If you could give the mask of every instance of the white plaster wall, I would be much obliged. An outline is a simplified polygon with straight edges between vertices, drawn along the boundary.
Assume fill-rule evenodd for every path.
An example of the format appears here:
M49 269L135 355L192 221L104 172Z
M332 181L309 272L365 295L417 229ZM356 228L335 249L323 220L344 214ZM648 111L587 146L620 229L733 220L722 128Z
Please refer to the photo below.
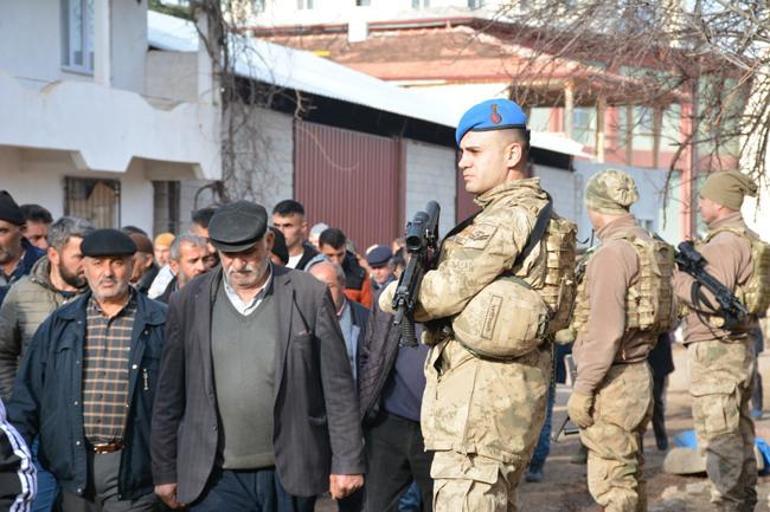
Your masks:
M236 136L238 159L235 179L228 183L230 194L234 199L247 199L262 204L269 212L278 201L293 197L293 120L291 115L260 108L249 108L247 124L239 129Z
M49 82L61 78L61 47L60 0L5 0L0 3L0 68L15 76Z
M180 52L158 51L153 50L146 53L146 68L144 91L145 95L154 99L163 99L179 101L194 102L198 101L197 84L197 53L191 52Z
M144 88L145 64L145 55L147 51L147 0L129 0L111 0L111 49L112 59L111 63L112 87L129 90L141 93Z
M440 227L440 235L446 234L454 225L456 197L456 180L455 153L453 149L414 141L406 139L406 221L411 220L416 212L424 209L427 202L431 200L437 201L441 205Z
M49 85L41 90L29 89L0 69L0 111L2 115L0 126L0 145L72 151L79 159L79 167L84 170L93 169L116 172L124 171L134 157L182 163L192 165L200 178L217 179L221 174L218 136L220 124L218 110L208 103L180 103L170 110L157 109L138 94L106 87L90 82L63 81Z
M92 81L92 75L69 72L62 69L62 15L61 0L3 0L0 5L0 70L23 79L32 84L50 82L63 79ZM111 17L112 59L111 66L113 86L137 92L142 90L144 78L144 57L147 47L147 1L143 0L139 3L135 0L111 0L112 13Z
M2 188L8 190L18 203L37 203L49 209L55 218L64 214L64 177L75 177L116 179L121 182L121 225L132 224L151 232L153 225L153 188L151 183L146 177L145 162L134 160L125 173L109 173L78 170L67 152L33 151L14 148L0 147L0 181Z

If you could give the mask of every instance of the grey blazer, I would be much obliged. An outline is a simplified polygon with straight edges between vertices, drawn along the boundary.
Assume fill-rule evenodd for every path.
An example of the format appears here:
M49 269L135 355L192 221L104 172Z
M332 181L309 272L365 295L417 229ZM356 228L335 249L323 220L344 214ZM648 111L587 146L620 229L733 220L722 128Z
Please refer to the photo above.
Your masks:
M279 315L280 344L275 372L273 443L277 470L282 483L289 494L300 496L318 495L328 489L329 474L362 474L365 468L356 394L345 346L330 296L325 285L303 272L273 267L273 292ZM183 503L192 503L201 495L216 463L219 426L214 387L210 337L212 298L222 278L221 268L193 280L171 298L166 326L167 331L153 413L151 447L154 484L177 483L177 499ZM266 355L255 353L254 358Z

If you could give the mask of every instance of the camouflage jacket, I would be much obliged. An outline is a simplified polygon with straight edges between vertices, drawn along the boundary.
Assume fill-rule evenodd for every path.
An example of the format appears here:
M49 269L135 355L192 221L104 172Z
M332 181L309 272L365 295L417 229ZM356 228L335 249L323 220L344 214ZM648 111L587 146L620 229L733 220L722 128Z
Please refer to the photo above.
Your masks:
M472 355L450 336L441 339L433 332L435 343L426 362L426 387L423 400L422 427L426 448L430 450L451 450L467 454L476 453L508 463L525 463L538 436L544 417L546 396L551 364L550 344L544 344L538 349L514 361L506 362L481 359ZM548 199L537 177L501 184L476 199L482 210L466 228L444 240L437 269L426 273L421 285L416 316L420 321L450 317L460 312L470 299L502 273L510 270L534 226L539 212L547 203ZM537 245L524 261L517 265L513 272L531 284L539 283L545 274L544 250ZM515 321L515 312L511 312L500 320Z

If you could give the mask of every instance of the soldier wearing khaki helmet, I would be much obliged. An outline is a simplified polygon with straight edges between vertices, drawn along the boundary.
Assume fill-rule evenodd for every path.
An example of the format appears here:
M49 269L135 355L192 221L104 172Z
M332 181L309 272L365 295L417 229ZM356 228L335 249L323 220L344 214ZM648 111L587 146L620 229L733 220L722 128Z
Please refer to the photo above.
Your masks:
M607 170L594 175L588 182L585 193L585 202L591 222L601 243L589 258L584 276L579 285L572 327L577 334L573 354L577 367L577 379L567 407L570 417L581 429L581 440L588 450L588 484L591 495L607 511L646 511L645 486L642 471L641 439L652 414L652 379L647 362L647 356L661 332L668 330L673 322L673 293L670 280L673 272L673 249L640 227L629 209L639 198L635 182L627 173L615 170Z

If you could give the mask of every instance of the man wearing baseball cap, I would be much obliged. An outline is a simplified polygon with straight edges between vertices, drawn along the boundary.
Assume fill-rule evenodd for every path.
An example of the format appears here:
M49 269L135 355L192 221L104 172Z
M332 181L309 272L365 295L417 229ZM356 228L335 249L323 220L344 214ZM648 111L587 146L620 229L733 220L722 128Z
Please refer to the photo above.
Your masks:
M53 312L38 329L23 360L8 408L8 417L28 443L38 434L40 438L39 459L54 475L62 488L62 510L97 510L150 511L155 509L157 500L153 493L149 453L151 412L158 381L158 364L163 347L166 307L135 291L129 283L136 245L126 233L112 229L98 229L85 236L81 246L89 291Z
M341 499L363 486L364 459L354 384L344 342L327 287L308 274L273 265L269 259L275 235L267 228L268 216L263 206L246 201L239 201L220 207L209 222L209 239L220 255L221 267L194 279L170 299L168 341L161 362L161 380L154 414L152 448L155 491L169 507L189 506L193 511L247 510L278 511L313 511L315 496L329 490L334 498Z

